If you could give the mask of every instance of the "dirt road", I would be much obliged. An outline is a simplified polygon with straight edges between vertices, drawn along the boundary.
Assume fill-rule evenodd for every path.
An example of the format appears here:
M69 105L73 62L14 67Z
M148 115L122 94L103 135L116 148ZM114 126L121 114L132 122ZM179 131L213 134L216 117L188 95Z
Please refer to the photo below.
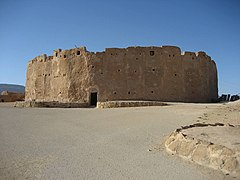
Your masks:
M8 104L0 103L0 179L95 179L221 179L226 178L216 171L203 168L170 155L165 152L160 145L163 141L164 137L180 126L195 123L200 120L204 113L211 113L220 105L191 104L175 104L170 106L156 107L123 108L103 109L90 108L86 109L69 109L25 108L13 108Z

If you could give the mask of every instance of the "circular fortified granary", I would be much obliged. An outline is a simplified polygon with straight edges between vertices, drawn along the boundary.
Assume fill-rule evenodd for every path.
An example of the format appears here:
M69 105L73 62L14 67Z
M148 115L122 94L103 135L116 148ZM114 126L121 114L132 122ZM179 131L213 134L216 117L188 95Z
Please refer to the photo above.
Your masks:
M160 47L139 47L117 48L108 48L103 52L89 52L83 47L67 50L57 49L52 56L42 55L35 58L28 63L26 86L26 93L25 102L46 102L55 104L58 103L78 104L84 106L96 105L97 102L116 101L162 101L185 102L208 102L215 101L218 96L218 92L217 71L215 62L204 52L181 52L180 47L170 46L164 46Z

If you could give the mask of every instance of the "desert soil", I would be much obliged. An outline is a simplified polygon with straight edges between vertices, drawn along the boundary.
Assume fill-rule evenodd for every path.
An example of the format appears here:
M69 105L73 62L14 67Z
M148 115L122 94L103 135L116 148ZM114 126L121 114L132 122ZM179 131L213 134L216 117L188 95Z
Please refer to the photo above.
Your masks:
M0 179L197 179L231 179L231 177L226 176L217 171L193 164L166 153L162 144L168 135L177 128L181 126L201 122L211 123L218 122L240 124L239 103L219 104L191 104L173 103L169 106L155 107L119 108L107 109L87 108L83 109L37 108L13 108L11 103L0 103Z

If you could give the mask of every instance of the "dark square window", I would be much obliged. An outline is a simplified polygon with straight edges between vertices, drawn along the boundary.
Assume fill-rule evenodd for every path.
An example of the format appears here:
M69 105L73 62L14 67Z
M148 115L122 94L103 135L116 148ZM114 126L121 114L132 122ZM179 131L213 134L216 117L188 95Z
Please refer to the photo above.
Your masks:
M154 51L150 51L150 56L154 56L155 51L154 53Z

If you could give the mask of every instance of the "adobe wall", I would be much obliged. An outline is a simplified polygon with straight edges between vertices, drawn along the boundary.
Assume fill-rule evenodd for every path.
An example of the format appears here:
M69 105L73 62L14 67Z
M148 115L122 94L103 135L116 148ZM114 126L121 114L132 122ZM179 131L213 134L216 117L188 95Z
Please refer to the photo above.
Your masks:
M26 86L26 101L47 101L72 102L76 102L85 103L88 101L87 96L87 89L89 86L90 75L89 73L88 64L90 60L90 53L86 52L85 48L77 48L79 49L62 50L58 50L54 51L54 55L47 57L46 55L42 55L37 57L28 63L27 75Z
M24 93L19 93L13 92L3 91L0 95L0 102L11 102L20 101L24 101L25 97Z
M190 102L209 102L216 99L218 95L217 80L217 71L215 62L203 52L196 53L192 52L181 53L180 48L173 46L165 46L161 47L139 47L117 48L108 48L103 52L94 53L86 51L86 47L67 50L59 50L55 51L53 56L42 55L29 62L28 66L26 86L26 101L49 101L70 102L89 103L91 92L98 92L98 101L102 102L106 101L125 100L148 100Z

